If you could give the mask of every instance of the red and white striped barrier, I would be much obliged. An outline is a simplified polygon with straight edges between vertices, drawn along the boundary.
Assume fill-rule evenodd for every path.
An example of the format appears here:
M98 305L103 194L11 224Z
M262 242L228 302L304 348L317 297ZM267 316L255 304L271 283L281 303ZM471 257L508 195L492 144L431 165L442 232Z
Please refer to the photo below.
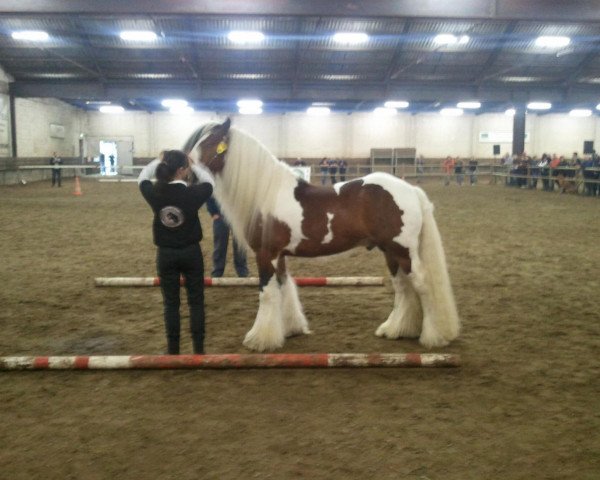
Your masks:
M410 368L421 367L432 368L460 366L460 357L454 354L382 353L323 353L309 354L301 353L287 354L219 354L197 355L150 355L128 356L26 356L0 357L0 370L81 370L146 369L240 369L263 368L372 368L395 367Z
M385 283L383 277L295 277L294 280L298 286L381 286ZM100 287L153 287L161 285L159 277L97 277L95 280L95 286ZM259 281L258 277L253 277L239 278L235 277L227 278L216 278L206 277L204 282L206 286L224 287L245 286L259 286ZM180 285L184 284L183 277Z

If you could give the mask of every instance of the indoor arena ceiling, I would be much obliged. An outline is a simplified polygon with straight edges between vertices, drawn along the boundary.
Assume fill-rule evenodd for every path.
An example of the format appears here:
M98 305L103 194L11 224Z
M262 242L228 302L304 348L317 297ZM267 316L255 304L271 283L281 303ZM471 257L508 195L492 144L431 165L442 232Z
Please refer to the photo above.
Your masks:
M165 0L114 1L70 0L51 1L1 0L0 5L0 66L14 79L10 91L17 97L53 97L90 110L110 101L129 109L161 111L164 98L185 98L195 110L236 112L236 101L242 98L260 98L265 112L301 111L316 102L342 112L369 111L389 100L409 101L409 111L431 111L472 99L482 103L481 111L502 111L510 106L536 100L552 102L554 112L574 108L595 108L600 101L600 5L598 0L457 0L444 2L431 0L374 0L352 1L320 0L253 0L175 1ZM231 31L260 31L265 35L261 42L237 44L227 36ZM12 33L25 30L46 31L49 39L41 42L13 39ZM332 36L337 32L367 33L365 43L337 43ZM157 37L149 42L122 40L121 31L153 31ZM569 44L551 48L536 45L539 36L569 37ZM435 39L440 34L454 34L454 44L439 44Z

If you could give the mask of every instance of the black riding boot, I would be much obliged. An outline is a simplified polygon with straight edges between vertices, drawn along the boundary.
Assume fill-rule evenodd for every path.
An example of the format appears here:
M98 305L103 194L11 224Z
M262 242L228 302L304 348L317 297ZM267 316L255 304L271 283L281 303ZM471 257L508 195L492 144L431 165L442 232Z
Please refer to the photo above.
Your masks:
M167 340L167 353L170 355L179 355L180 353L180 346L179 337L168 337Z

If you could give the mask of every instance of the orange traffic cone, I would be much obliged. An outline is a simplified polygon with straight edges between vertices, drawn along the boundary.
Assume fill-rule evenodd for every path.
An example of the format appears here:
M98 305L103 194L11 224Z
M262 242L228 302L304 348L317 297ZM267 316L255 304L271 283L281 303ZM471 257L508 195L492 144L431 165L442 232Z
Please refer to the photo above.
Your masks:
M82 194L80 183L79 176L75 176L75 189L73 193L73 194L77 196L81 196Z

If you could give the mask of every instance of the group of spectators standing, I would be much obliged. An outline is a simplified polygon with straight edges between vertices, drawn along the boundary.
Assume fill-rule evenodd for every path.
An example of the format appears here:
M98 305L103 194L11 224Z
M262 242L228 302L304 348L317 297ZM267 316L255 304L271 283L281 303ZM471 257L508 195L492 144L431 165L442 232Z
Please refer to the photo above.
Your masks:
M465 178L465 172L468 176L471 187L477 183L477 175L478 161L472 157L468 162L466 166L462 159L459 157L454 158L450 156L447 156L442 163L442 169L444 173L444 185L446 186L450 185L453 174L456 180L457 185L462 186Z
M565 192L565 182L569 182L572 186L577 178L583 179L585 196L600 196L600 158L595 152L582 160L575 151L569 160L563 156L551 155L544 153L540 159L529 156L525 153L518 155L512 155L506 154L501 161L507 170L506 185L514 187L536 189L541 178L543 191L552 191L557 187L561 192Z
M346 178L347 167L348 165L346 160L340 159L341 160L329 159L324 156L319 163L320 174L321 178L321 184L326 186L328 174L332 185L338 181L336 176L339 170L340 181L344 182Z

